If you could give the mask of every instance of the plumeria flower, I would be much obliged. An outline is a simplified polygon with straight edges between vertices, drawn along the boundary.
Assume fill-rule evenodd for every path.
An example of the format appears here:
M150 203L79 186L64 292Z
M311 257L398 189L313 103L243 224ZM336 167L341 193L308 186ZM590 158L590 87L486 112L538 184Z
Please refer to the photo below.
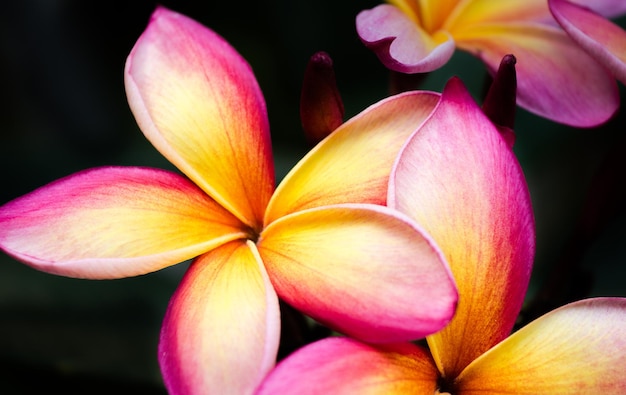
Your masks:
M565 124L580 127L594 126L603 123L614 114L619 105L619 96L614 78L597 62L568 37L555 23L545 0L509 0L505 1L483 0L390 0L385 4L360 12L356 19L357 31L363 42L376 53L387 68L402 73L423 73L432 71L446 64L457 48L475 55L485 63L489 72L494 74L503 55L512 54L519 60L517 65L519 80L518 105L540 116ZM615 0L596 0L588 5L608 16L615 16L626 12L626 2Z
M509 336L518 315L527 286L534 252L534 227L528 190L519 165L507 142L481 112L458 80L452 80L444 90L442 100L433 114L409 140L400 153L390 179L389 204L409 214L432 235L447 257L459 288L459 303L456 316L441 332L427 337L428 350L409 342L377 346L342 337L328 338L306 346L283 360L268 377L261 388L259 394L454 394L575 394L626 393L626 353L626 299L616 298L591 299L570 304L549 313Z
M405 140L432 111L440 97L435 93L419 92L394 97L374 105L343 124L300 161L276 189L266 108L261 91L248 64L227 42L212 31L187 17L159 7L128 57L125 70L125 82L129 102L140 128L152 144L184 174L142 167L108 167L86 170L50 184L0 207L0 247L10 255L41 271L79 278L108 279L142 275L195 257L171 301L160 333L159 358L166 386L171 393L251 393L275 362L279 341L280 319L277 295L293 306L334 329L368 342L402 341L422 337L441 329L452 317L458 295L445 259L429 237L407 216L385 206L387 184L393 161Z
M626 32L622 28L611 22L601 15L589 9L565 0L549 0L548 4L554 17L571 38L597 60L608 68L622 83L626 84ZM616 0L613 5L617 7L624 6L624 1Z

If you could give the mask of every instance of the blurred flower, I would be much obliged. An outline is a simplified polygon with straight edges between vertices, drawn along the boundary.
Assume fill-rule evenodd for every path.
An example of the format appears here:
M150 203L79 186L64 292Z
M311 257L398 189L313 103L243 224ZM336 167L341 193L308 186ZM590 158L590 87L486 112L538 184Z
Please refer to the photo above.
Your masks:
M335 329L368 342L407 341L435 332L450 320L458 297L444 258L430 238L406 216L385 206L388 177L395 158L405 140L432 111L440 97L435 93L417 92L394 97L374 105L345 123L309 153L276 188L265 102L249 65L228 43L212 31L186 17L159 7L128 57L124 76L129 103L141 130L153 145L185 175L157 169L134 167L110 167L87 170L52 183L0 207L0 249L41 271L67 276L97 279L120 278L152 272L195 257L170 303L161 331L159 358L166 385L172 393L250 393L274 365L279 341L280 319L277 295L293 306Z
M369 345L349 338L328 338L306 346L285 359L268 375L258 394L409 394L572 394L623 393L626 388L624 346L626 342L626 299L616 298L591 299L567 305L540 318L509 336L521 307L528 282L534 251L534 228L528 191L520 168L506 141L483 115L458 80L452 80L445 89L442 100L433 114L410 139L401 152L390 179L389 204L409 214L432 235L448 259L459 289L459 303L455 317L444 330L426 338L430 352L412 343Z
M626 32L620 27L612 23L602 16L585 7L577 5L569 1L563 0L549 0L548 4L554 17L571 38L594 58L608 68L622 83L626 84ZM618 7L624 5L625 1L617 0L613 2Z
M389 0L389 4L385 4L360 12L356 19L357 31L363 42L372 49L389 69L403 73L421 73L433 71L448 62L457 47L480 58L493 75L504 55L512 54L518 59L518 104L533 113L564 124L580 127L595 126L608 120L619 106L619 97L615 81L600 64L579 47L555 24L545 0L513 0L496 2L491 0L447 1L419 0ZM615 15L626 12L626 2L619 4L614 0L597 0L593 5L595 9Z

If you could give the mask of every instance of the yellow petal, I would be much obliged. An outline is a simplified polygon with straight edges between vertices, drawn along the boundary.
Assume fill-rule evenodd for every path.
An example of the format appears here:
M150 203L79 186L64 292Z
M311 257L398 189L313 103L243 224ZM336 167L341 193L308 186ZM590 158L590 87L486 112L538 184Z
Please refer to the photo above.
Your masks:
M264 230L258 243L259 251L280 297L296 308L339 331L368 342L383 342L413 340L441 329L453 316L457 298L456 289L444 260L429 238L405 216L384 206L343 204L301 211L277 220Z
M626 331L626 298L597 298L572 303L546 314L515 333L471 364L457 379L458 393L463 395L506 394L546 394L563 395L626 394Z
M208 194L250 227L260 229L264 211L274 188L274 175L268 122L264 99L249 65L225 40L209 29L186 17L163 8L157 8L148 27L137 42L127 60L125 78L129 103L142 131L158 150Z
M89 278L118 278L148 273L194 257L231 240L247 237L244 225L187 179L177 174L158 169L111 167L84 171L47 185L0 208L0 247L11 255L40 270L65 276Z
M265 220L266 225L284 215L309 208L332 204L352 202L385 204L387 183L392 164L403 143L420 125L431 112L440 98L437 94L426 92L413 92L386 99L370 107L345 123L319 144L293 168L280 184L269 205Z
M280 319L277 297L268 279L255 247L251 242L236 241L220 247L194 261L185 275L170 303L162 328L159 349L159 358L165 383L170 393L183 394L251 394L265 375L274 365L277 352L280 332Z

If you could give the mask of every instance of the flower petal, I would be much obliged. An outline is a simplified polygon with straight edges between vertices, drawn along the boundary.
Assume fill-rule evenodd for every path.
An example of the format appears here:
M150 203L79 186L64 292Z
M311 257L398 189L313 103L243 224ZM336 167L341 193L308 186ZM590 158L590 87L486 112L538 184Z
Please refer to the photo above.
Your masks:
M170 303L162 328L159 349L159 358L165 383L170 394L198 394L219 393L250 394L274 365L280 336L280 317L277 297L268 279L254 243L239 241L224 245L200 257L193 262L178 288Z
M252 228L259 229L265 208L274 189L274 174L266 107L260 89L248 64L227 42L211 30L184 16L160 7L154 13L148 27L139 39L128 58L125 73L126 88L130 106L144 134L160 152L219 203Z
M65 276L91 278L118 278L148 273L194 257L230 240L247 237L241 223L187 179L174 173L156 169L111 167L87 170L59 180L6 204L0 208L0 247L9 254L40 270Z
M425 234L404 216L383 206L356 204L344 204L301 211L275 221L264 230L258 243L259 251L266 265L270 277L280 297L296 308L334 329L368 342L390 342L416 339L437 331L447 323L453 315L457 297L456 290L447 267L440 253Z
M487 24L502 23L519 22L523 21L545 23L553 22L547 4L545 0L511 0L494 2L493 0L473 0L469 1L463 1L448 17L444 24L444 28L450 31L454 37L456 32L474 26Z
M518 331L468 366L457 380L458 391L464 395L495 394L595 394L604 393L621 394L626 393L626 355L624 351L626 347L626 298L597 298L572 303L544 315Z
M356 18L357 32L365 45L374 51L384 65L391 70L406 73L423 73L437 69L447 63L455 51L455 44L452 38L445 31L440 31L433 35L428 34L410 17L395 6L384 4L369 10L361 11Z
M448 260L459 290L459 303L454 320L440 332L428 338L435 359L446 377L454 377L471 361L508 335L517 317L527 288L534 252L534 227L529 193L520 166L507 143L480 110L458 79L452 79L445 88L440 105L402 150L390 179L389 206L408 214L431 235Z
M378 102L346 122L305 156L283 180L277 189L267 210L265 222L267 224L280 217L299 210L331 204L355 202L385 204L388 177L394 160L402 145L405 141L431 113L439 99L439 94L421 91L402 94Z
M626 84L626 31L599 15L584 8L563 0L549 0L550 8L555 18L572 39L598 61L608 68L619 80Z
M518 105L540 116L568 125L579 127L592 127L607 121L616 111L619 105L619 95L614 78L599 64L568 38L564 32L550 26L534 24L505 24L475 27L455 36L459 47L473 53L484 61L491 71L495 72L503 55L512 54L517 58Z
M307 395L334 394L338 395L345 394L381 395L392 394L435 394L437 382L437 370L428 352L410 343L391 344L374 347L346 338L328 338L304 347L279 363L263 382L256 395L282 394Z

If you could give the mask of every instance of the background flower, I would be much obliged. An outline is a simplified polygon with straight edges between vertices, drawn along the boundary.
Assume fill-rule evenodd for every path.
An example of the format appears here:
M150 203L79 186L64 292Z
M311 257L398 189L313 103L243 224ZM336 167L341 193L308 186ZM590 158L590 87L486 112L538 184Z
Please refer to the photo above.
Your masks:
M364 43L374 51L385 65L392 70L404 73L420 73L429 72L443 66L452 56L457 47L480 58L492 74L496 71L501 58L510 53L518 59L519 105L541 116L569 125L581 127L595 126L606 121L617 109L619 98L614 82L602 67L570 40L564 32L554 26L546 0L496 2L487 0L457 1L396 0L359 13L356 20L357 30ZM607 10L614 1L594 2L595 6ZM611 16L626 11L622 6L610 7Z

